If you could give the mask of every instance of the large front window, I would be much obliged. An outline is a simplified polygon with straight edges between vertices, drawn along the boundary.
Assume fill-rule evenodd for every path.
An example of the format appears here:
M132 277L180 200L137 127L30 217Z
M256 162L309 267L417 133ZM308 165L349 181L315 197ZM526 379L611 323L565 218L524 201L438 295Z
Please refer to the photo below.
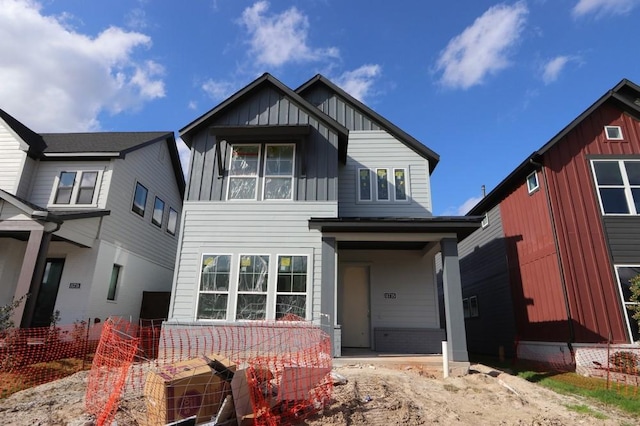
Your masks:
M197 319L214 319L219 320L226 319L227 313L230 281L231 265L231 255L219 255L214 254L203 256L197 311Z
M640 214L640 160L593 160L592 165L599 197L603 214L636 215Z
M639 275L640 275L640 265L633 266L616 266L616 275L617 275L620 292L623 302L627 323L629 327L629 332L633 342L640 340L638 321L632 318L634 312L632 309L636 307L639 303L632 302L631 297L632 293L630 288L631 286L631 279Z

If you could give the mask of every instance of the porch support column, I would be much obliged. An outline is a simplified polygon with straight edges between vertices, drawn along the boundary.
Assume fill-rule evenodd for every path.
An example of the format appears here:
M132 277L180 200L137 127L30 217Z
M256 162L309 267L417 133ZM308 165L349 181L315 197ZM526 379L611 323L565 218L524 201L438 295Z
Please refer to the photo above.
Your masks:
M445 307L447 337L451 351L451 361L468 362L468 357L462 300L461 282L457 243L456 238L444 238L440 241L443 267L443 287Z
M20 298L25 294L29 293L27 300L14 310L12 318L15 325L20 324L20 327L30 327L34 313L38 294L46 262L46 256L51 238L51 233L47 232L43 229L30 230L29 237L14 298Z
M336 289L336 243L335 238L322 237L322 242L321 257L322 257L321 282L320 313L324 316L320 319L322 329L330 336L331 348L333 356L339 355L340 348L336 346L334 327L336 323L336 314L335 309L336 301L335 297Z

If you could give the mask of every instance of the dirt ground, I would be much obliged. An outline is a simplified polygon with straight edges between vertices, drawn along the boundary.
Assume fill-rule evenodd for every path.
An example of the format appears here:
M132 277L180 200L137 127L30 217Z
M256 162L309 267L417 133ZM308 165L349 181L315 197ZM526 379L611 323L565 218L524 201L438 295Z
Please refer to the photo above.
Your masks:
M393 369L378 366L360 365L338 367L334 370L349 381L334 388L334 402L321 414L302 423L308 425L428 425L432 424L453 425L514 425L549 426L572 425L640 425L640 419L581 399L560 395L519 378L475 363L467 376L443 379L437 378L413 366ZM0 401L0 425L59 425L90 426L95 424L94 419L84 412L84 400L87 372L80 372L71 377L17 393ZM125 401L116 417L117 426L137 425L141 414L139 401ZM577 413L568 407L587 406L604 417Z

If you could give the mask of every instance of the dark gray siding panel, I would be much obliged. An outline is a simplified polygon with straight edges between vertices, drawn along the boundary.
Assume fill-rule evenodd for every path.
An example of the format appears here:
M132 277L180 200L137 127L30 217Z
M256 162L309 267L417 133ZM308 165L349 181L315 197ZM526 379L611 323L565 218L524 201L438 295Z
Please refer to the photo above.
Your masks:
M640 217L635 216L629 217L623 217L619 216L615 217L607 216L604 220L605 231L614 264L640 264Z
M327 90L325 87L317 87L304 94L305 98L311 103L316 106L322 111L350 130L358 131L359 130L381 130L380 126L371 120L359 110L355 109L342 98L336 94Z
M312 129L302 150L302 145L297 146L295 199L299 201L337 201L338 151L338 137L336 133L310 116L273 88L266 88L246 100L237 102L235 106L219 116L210 126L283 125L310 125ZM224 169L228 164L230 151L224 139L220 140L206 128L192 139L194 153L187 199L193 201L222 201L226 199L225 186L225 176L219 174L216 143L220 143L221 161Z

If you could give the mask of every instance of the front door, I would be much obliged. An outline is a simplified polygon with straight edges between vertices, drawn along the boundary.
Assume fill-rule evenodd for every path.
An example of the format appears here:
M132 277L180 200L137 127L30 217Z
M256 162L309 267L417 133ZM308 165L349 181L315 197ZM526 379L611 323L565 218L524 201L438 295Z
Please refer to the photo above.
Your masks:
M31 325L33 327L46 327L51 324L56 300L64 263L64 259L47 259L43 276L39 291L37 296L34 315Z
M369 275L369 267L360 265L345 265L343 270L342 279L342 287L341 338L343 347L366 348L370 348Z

